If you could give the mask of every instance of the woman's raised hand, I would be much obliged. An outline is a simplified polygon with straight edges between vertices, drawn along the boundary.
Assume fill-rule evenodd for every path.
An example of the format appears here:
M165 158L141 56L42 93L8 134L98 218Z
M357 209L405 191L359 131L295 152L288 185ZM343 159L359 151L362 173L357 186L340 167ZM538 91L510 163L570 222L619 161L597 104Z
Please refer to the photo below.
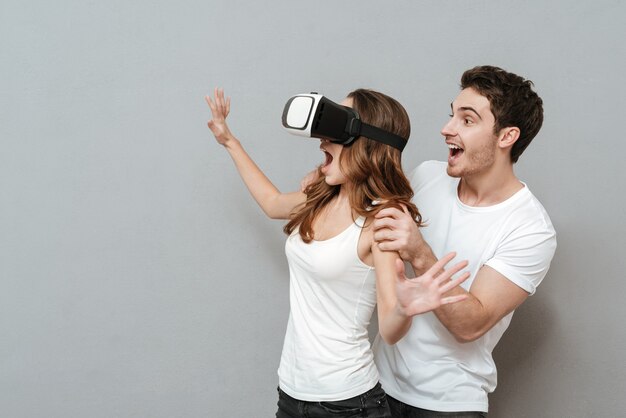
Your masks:
M205 98L212 114L212 118L208 123L208 127L210 128L218 143L225 146L230 141L234 138L226 122L226 118L230 111L230 98L224 98L224 89L215 88L214 92L214 96L213 100L208 94Z

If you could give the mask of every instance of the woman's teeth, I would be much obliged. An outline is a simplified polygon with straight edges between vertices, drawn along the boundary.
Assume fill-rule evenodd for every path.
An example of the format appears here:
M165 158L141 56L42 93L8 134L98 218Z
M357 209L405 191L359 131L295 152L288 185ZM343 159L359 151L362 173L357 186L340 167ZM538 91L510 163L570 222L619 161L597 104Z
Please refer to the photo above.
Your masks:
M324 166L327 166L332 162L333 158L331 154L326 151L323 151L325 155L325 159Z

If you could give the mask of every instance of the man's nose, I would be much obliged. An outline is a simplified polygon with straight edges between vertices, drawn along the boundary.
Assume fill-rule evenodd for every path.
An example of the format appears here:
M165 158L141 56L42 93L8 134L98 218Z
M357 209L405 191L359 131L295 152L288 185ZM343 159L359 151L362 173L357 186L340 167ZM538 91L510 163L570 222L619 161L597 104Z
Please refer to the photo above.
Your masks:
M454 128L453 120L452 118L442 127L441 132L441 134L445 137L454 136L456 135L456 131Z

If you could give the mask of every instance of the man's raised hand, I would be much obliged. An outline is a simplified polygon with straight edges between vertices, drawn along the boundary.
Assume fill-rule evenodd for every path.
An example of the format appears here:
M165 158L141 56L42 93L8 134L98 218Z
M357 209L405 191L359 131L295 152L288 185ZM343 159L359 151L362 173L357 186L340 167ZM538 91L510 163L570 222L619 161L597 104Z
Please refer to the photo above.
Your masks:
M400 259L396 261L397 282L396 283L397 307L402 315L412 316L430 311L443 305L462 301L468 298L467 293L450 296L444 296L445 293L458 286L470 276L470 272L465 272L457 278L452 279L453 275L457 273L468 265L468 261L462 261L447 270L444 269L447 263L451 261L457 254L449 253L430 268L426 273L412 279L406 277L403 263Z

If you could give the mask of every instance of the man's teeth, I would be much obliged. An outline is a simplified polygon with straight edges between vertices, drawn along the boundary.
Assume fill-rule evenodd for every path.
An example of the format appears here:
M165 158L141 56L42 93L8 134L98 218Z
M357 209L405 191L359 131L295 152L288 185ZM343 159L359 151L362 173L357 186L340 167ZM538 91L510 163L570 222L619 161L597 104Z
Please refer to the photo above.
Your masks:
M453 144L448 144L448 148L451 149L456 150L460 150L462 149L458 146Z

